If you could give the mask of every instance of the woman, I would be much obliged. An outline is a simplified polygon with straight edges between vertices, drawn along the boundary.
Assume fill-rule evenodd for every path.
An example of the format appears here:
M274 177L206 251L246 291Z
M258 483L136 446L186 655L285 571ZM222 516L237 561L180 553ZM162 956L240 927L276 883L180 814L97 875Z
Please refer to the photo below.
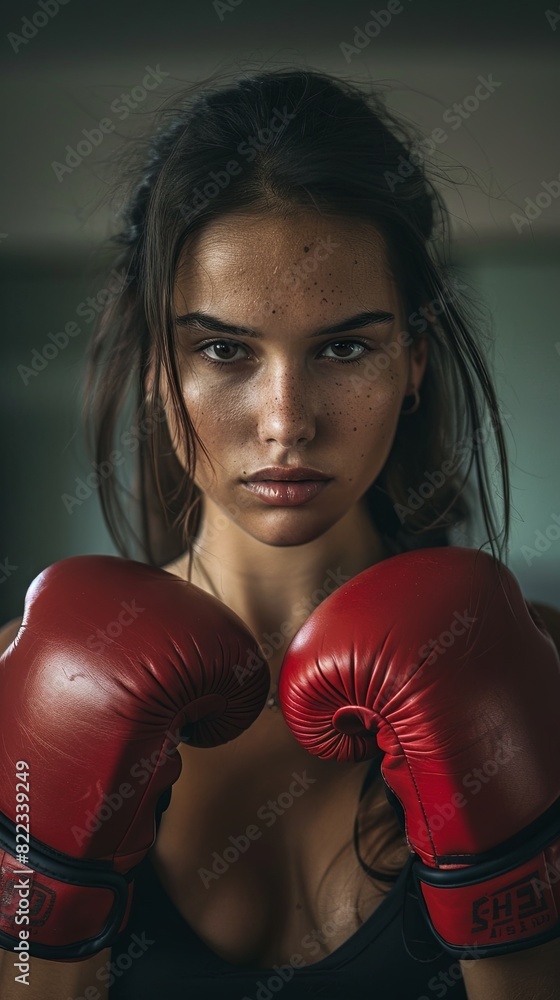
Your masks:
M138 454L139 526L121 504L113 476L101 478L100 493L108 524L123 556L134 554L124 535L138 527L144 558L216 596L246 623L267 655L272 681L266 709L235 742L203 750L181 745L182 773L158 811L158 836L138 874L128 927L91 968L91 989L108 989L111 1000L163 995L263 999L281 990L287 995L420 997L443 994L453 984L455 999L510 998L519 986L542 1000L558 974L558 942L483 961L452 958L429 933L410 879L410 851L383 788L378 759L357 764L318 760L296 743L280 712L276 690L284 654L295 633L330 592L374 564L415 548L448 546L453 529L460 545L480 505L492 552L501 527L500 557L508 549L509 487L506 451L496 395L463 299L464 285L445 260L447 221L442 199L411 152L412 138L376 95L325 74L285 70L238 80L228 87L179 96L178 106L163 113L159 129L127 164L132 187L117 237L125 289L108 303L92 342L85 406L95 461L118 465L116 442ZM488 414L500 455L504 509L496 521L484 455ZM118 418L128 390L138 391L134 433L117 441ZM477 482L468 501L466 481L474 464ZM540 608L552 631L556 613Z

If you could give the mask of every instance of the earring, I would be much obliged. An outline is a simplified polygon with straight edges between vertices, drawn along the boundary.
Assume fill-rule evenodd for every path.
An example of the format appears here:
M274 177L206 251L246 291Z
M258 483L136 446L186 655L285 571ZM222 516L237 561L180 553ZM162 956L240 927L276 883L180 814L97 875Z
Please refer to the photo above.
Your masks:
M420 396L418 390L414 387L414 392L415 400L412 406L406 409L406 410L401 408L401 415L408 415L412 414L416 412L419 406L420 402ZM407 396L413 395L412 393L408 393Z

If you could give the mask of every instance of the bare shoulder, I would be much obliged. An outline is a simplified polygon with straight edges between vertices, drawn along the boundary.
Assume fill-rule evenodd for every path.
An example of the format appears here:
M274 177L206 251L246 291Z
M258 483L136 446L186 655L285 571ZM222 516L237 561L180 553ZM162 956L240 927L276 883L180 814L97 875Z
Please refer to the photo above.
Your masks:
M184 554L170 562L161 566L160 569L164 571L178 576L184 580L186 577L186 568L187 564L185 560L185 556Z
M550 605L533 602L528 602L532 607L541 617L560 654L560 609L554 607Z
M21 624L23 620L23 616L11 620L0 628L0 654L4 652L12 642L19 630Z

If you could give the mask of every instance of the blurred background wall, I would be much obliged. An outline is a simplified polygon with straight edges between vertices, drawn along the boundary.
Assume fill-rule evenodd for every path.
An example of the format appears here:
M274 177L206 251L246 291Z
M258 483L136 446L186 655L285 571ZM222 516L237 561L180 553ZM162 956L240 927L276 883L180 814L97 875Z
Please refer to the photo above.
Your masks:
M390 108L418 123L435 153L453 166L454 184L443 192L453 216L454 254L493 316L495 343L492 360L507 431L513 486L513 528L508 564L521 581L526 597L560 606L560 331L558 322L560 271L560 134L558 104L560 76L560 5L472 0L468 3L409 0L376 3L232 0L228 2L161 0L156 4L77 0L29 0L2 4L0 111L4 154L0 159L2 206L0 217L2 465L0 571L1 623L22 613L24 594L33 577L48 564L71 554L115 551L102 519L96 492L69 514L62 497L76 492L77 480L90 472L79 427L80 383L86 345L92 324L76 310L102 286L91 274L92 256L108 233L107 165L123 137L146 126L147 114L174 90L223 68L244 73L298 64L355 79L382 81ZM81 328L37 373L26 378L21 370L72 320ZM108 118L113 127L94 148L62 173L59 166L92 129ZM159 83L142 98L142 82L148 73Z

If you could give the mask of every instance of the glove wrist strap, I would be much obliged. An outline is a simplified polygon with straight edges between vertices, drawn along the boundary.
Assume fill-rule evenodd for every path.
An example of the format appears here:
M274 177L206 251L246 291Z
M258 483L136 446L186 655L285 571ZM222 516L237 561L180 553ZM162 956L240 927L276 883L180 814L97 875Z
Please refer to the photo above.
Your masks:
M452 954L458 954L468 948L471 956L474 948L478 957L491 957L535 946L560 936L560 800L552 810L552 821L520 845L498 857L486 858L459 868L449 869L433 868L414 858L413 874L421 906L434 934L444 948Z
M110 862L75 858L61 853L27 834L19 834L16 847L16 825L0 812L0 895L2 902L0 913L0 948L11 950L25 942L28 946L29 954L36 957L61 961L85 958L111 945L126 924L132 898L134 868L124 874L115 871ZM26 840L25 866L20 859L22 835Z

